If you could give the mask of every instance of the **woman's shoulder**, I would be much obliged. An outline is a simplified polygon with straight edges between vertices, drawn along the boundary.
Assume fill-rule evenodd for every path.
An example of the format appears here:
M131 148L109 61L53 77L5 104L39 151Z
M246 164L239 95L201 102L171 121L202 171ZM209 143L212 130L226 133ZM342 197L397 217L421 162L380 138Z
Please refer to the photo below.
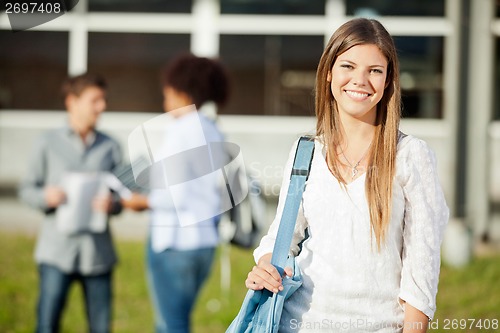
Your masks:
M290 151L289 156L290 157L296 153L298 146L299 142L301 138L305 138L309 140L314 142L314 150L313 155L316 156L319 154L324 154L324 149L325 151L326 146L322 137L311 134L305 134L299 137L294 141Z
M420 138L410 135L403 134L398 141L396 161L397 167L396 176L402 183L406 183L410 175L416 170L421 170L418 172L428 172L436 167L436 160L434 152L427 143L427 142Z
M425 140L412 135L404 133L400 131L398 136L397 151L397 157L400 158L404 157L407 158L417 157L423 154L424 155L433 154L432 150Z

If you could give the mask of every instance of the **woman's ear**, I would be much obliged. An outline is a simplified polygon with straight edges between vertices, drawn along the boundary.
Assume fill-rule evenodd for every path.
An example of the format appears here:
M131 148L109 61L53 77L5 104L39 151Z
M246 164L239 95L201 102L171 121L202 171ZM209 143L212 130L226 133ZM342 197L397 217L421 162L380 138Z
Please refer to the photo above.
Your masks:
M332 78L332 76L331 71L328 71L327 78L327 82L331 82Z

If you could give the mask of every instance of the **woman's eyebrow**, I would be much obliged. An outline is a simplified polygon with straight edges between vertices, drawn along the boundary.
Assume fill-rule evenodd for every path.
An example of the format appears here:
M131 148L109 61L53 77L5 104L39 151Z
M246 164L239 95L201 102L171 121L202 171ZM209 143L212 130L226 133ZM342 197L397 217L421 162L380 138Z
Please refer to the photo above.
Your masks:
M357 64L356 62L346 59L340 59L339 57L338 61L339 61L351 64ZM386 68L386 65L380 64L375 64L367 66L370 68L378 67L382 68Z

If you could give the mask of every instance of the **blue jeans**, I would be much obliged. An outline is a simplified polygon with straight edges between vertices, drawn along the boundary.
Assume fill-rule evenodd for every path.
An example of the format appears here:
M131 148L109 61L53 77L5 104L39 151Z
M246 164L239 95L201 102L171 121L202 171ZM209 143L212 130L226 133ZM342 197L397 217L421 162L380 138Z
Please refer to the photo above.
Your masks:
M44 264L38 266L39 271L40 285L40 291L37 309L37 322L36 333L55 333L59 332L60 320L71 284L75 281L79 281L82 286L85 299L86 311L89 327L89 332L94 333L110 333L112 288L111 272L98 275L88 276L75 273L68 274L63 272L56 267Z
M155 310L155 324L157 333L186 333L190 332L190 314L199 292L204 282L209 275L211 266L214 258L215 248L209 248L184 251L180 251L168 249L160 253L156 253L148 246L147 258L148 270L148 277L152 300Z

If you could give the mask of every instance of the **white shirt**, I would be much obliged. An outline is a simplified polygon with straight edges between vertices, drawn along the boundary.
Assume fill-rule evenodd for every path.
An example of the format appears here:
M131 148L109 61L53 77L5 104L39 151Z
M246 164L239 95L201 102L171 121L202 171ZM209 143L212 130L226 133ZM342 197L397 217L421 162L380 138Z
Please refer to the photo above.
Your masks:
M152 172L150 179L152 190L148 198L148 203L151 210L151 223L150 227L152 248L156 252L160 252L168 248L179 250L190 250L209 247L215 247L218 243L218 234L216 224L221 203L219 182L215 174L205 174L204 177L199 177L199 168L209 167L211 162L200 155L199 159L195 154L195 157L189 156L177 161L170 174L163 179L161 175L163 171L161 165L157 165L159 173ZM182 154L193 149L206 146L209 142L222 142L224 138L214 123L199 112L193 111L173 121L166 129L163 156L184 156ZM168 184L162 190L156 183L160 179ZM183 179L180 184L171 184ZM172 182L172 175L176 178Z
M309 227L309 236L297 258L297 262L303 274L303 285L285 303L279 332L402 332L404 311L397 300L402 299L432 318L436 308L435 298L437 291L440 262L440 246L449 213L437 175L435 156L426 143L412 136L407 136L399 142L396 161L396 174L393 189L393 207L386 242L378 253L375 238L371 231L368 206L365 194L365 174L347 185L347 193L330 172L326 163L324 146L316 140L310 176L307 182L300 209L291 250L295 256L299 250L297 244L304 238L304 228ZM254 252L256 262L263 255L272 251L288 188L290 171L295 151L294 146L287 164L276 217L268 233Z

